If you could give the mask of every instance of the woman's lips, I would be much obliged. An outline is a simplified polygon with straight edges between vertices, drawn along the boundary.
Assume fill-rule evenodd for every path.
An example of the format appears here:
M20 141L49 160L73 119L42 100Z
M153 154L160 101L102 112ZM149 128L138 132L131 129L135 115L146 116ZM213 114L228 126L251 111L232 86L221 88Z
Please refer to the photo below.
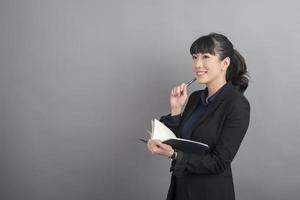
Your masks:
M207 73L207 71L197 71L196 74L197 76L201 76Z

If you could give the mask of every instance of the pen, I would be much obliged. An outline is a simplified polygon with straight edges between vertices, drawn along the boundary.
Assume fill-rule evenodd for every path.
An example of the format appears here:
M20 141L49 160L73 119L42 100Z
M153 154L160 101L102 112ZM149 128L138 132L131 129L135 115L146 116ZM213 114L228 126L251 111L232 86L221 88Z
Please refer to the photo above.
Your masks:
M148 140L142 138L138 138L139 140L145 143L149 142L148 141Z
M194 82L198 79L197 78L193 78L193 79L188 82L187 84L186 82L187 87L188 87ZM183 92L182 90L181 93Z
M188 87L190 85L198 79L196 78L194 78L187 83L186 84Z

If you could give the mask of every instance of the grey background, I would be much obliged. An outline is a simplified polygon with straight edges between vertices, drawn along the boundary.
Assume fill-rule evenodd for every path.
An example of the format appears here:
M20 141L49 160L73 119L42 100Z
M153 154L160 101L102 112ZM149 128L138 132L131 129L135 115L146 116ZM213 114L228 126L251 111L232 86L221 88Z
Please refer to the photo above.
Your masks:
M0 144L0 200L26 199L31 200L73 199L165 199L170 180L169 161L162 157L151 155L143 144L137 141L136 137L146 137L145 128L150 128L150 120L169 113L169 92L172 87L192 77L191 58L188 52L191 43L201 35L216 31L227 35L246 60L252 77L246 95L251 104L251 124L238 154L233 162L234 180L237 199L246 200L260 199L265 200L299 199L300 167L299 148L299 83L300 21L299 11L300 5L295 1L211 1L157 1L128 1L69 1L65 0L31 1L1 0L0 5ZM204 88L194 83L192 90Z

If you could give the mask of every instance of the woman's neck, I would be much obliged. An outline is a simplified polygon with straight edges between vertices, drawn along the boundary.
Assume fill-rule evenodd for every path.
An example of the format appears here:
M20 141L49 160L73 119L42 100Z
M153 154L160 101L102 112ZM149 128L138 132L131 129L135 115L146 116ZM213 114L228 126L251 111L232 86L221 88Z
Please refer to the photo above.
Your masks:
M226 80L222 80L224 81L216 82L215 82L207 84L206 85L208 89L208 97L212 96L215 92L216 92L223 86L227 83Z

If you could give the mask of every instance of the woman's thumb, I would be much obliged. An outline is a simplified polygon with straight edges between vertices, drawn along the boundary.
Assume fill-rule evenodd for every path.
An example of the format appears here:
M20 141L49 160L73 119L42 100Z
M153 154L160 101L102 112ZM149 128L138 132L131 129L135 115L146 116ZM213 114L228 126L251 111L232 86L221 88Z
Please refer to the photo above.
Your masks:
M187 96L187 85L185 84L183 88L183 95L186 96Z

